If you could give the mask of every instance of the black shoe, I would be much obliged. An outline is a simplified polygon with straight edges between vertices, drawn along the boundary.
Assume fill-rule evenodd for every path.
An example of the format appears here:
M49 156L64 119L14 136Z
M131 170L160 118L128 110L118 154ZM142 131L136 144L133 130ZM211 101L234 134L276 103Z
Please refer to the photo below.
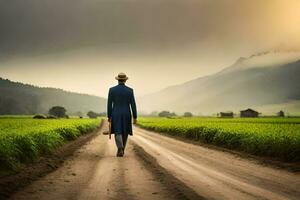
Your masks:
M118 157L122 157L123 155L121 147L120 149L119 147L116 155Z

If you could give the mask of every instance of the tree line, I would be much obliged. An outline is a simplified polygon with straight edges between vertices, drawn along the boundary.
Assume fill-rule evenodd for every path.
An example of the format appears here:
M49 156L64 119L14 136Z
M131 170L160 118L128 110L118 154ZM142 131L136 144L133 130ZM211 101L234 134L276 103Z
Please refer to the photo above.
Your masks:
M54 106L50 108L48 112L48 115L38 114L34 115L33 118L38 119L45 119L64 118L69 118L69 114L68 116L67 111L64 107L60 106ZM97 113L93 111L89 111L85 114L90 118L95 118L99 117L106 116L106 112L98 113ZM84 116L85 115L81 112L77 112L76 116L80 118L83 118Z
M0 78L0 115L26 115L43 114L47 114L49 109L54 106L59 105L65 107L68 111L68 113L74 115L80 111L86 113L91 110L97 112L97 113L104 112L106 108L106 99L99 97L91 95L81 94L72 92L68 92L61 89L51 88L43 88L26 84L15 82L5 79Z

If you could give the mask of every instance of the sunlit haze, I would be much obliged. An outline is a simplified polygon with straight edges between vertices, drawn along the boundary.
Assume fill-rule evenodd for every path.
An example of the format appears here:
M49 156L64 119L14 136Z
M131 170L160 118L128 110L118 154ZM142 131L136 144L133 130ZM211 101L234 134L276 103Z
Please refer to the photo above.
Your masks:
M37 1L31 0L21 3L17 0L0 1L0 77L40 86L60 88L70 91L85 93L106 97L108 88L116 84L114 77L120 72L124 72L129 76L128 85L134 88L136 96L141 96L158 91L168 86L178 84L219 71L235 62L240 57L246 57L261 52L272 50L297 50L300 46L300 1L296 0L156 0L147 1L143 0L51 0Z

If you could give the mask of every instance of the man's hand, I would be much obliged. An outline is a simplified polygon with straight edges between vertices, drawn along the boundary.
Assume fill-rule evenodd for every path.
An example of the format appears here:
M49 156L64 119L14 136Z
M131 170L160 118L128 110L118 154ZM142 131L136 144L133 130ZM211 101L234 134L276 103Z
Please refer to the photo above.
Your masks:
M137 119L135 117L133 120L133 124L137 124Z
M108 122L111 122L111 118L108 118Z

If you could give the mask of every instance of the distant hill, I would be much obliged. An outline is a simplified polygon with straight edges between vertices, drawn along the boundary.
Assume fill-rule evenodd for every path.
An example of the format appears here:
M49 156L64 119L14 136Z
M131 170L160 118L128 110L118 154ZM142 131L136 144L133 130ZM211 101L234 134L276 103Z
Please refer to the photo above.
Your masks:
M240 58L231 66L226 68L218 73L208 76L199 78L180 85L172 86L162 90L159 92L145 96L139 99L140 107L146 112L165 110L169 110L177 112L181 112L190 111L196 113L210 114L222 111L238 111L249 107L259 109L260 112L274 113L282 109L291 113L300 113L300 53L265 52L260 54L253 55L247 58Z
M65 91L61 89L49 88L43 88L17 82L13 82L9 80L0 78L0 114L31 114L42 113L46 114L50 107L58 105L63 106L67 109L67 114L73 114L79 111L85 113L91 110L98 112L104 112L106 109L106 100L103 98L95 96L70 92Z

